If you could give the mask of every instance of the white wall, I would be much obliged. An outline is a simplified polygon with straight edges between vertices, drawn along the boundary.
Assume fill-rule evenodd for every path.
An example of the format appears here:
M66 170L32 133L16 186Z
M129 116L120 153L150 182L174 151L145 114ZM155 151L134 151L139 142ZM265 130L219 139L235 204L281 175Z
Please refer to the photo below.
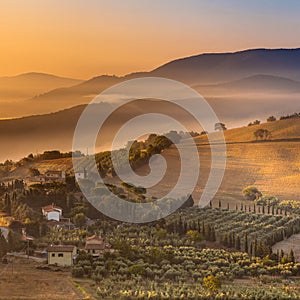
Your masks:
M50 211L52 212L48 212L47 216L47 220L54 220L59 221L60 219L60 213L57 211Z

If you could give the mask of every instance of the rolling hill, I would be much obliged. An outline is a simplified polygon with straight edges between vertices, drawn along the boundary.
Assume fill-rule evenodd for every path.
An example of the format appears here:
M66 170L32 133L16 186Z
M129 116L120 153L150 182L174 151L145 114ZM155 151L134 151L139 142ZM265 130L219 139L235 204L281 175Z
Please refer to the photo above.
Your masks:
M300 119L289 119L252 126L232 129L225 131L227 158L225 173L222 183L214 199L216 207L219 199L230 204L231 209L245 201L242 195L242 189L249 185L254 185L265 195L273 195L282 200L300 200L300 188L299 184L300 176L300 155L299 151L300 143ZM156 185L148 189L149 194L156 197L164 197L177 182L181 166L177 150L173 147L164 151L163 155L167 161L168 167L165 177ZM193 193L193 198L198 202L206 184L211 166L211 150L204 136L194 138L198 148L200 163L200 176L196 187ZM260 128L267 129L272 132L273 138L271 141L261 142L255 142L253 132ZM136 172L141 175L148 174L149 168L145 165ZM109 183L118 183L118 179L110 179ZM210 136L214 139L214 132Z
M0 141L3 146L0 153L0 162L9 159L18 159L31 153L42 152L46 150L58 149L64 151L70 151L72 148L72 141L77 122L86 105L80 105L78 106L49 114L39 115L7 120L0 120ZM160 113L169 115L183 124L187 122L187 126L197 126L196 121L191 118L188 113L184 111L177 106L173 106L170 112L170 105L164 101L154 100L140 100L121 107L111 116L108 119L101 130L101 143L96 144L99 151L107 149L110 145L111 139L119 128L129 120L144 113L157 112L158 107ZM112 105L108 103L100 103L95 105L90 118L97 121ZM167 132L173 128L167 122L161 125L161 132ZM143 126L148 129L154 121L150 118L144 121ZM120 146L124 146L128 141L128 136L124 136ZM137 129L133 124L131 127L132 133ZM89 131L86 135L89 136Z
M221 93L223 92L227 93L245 93L249 94L254 93L284 93L288 94L293 93L300 93L300 82L295 80L290 79L277 76L259 74L257 75L252 75L252 76L228 82L218 84L210 85L200 85L194 86L195 89L206 91L203 93L208 94L210 91L212 94L217 91Z
M81 80L61 77L49 74L31 72L33 73L26 73L15 76L9 77L0 77L0 101L23 100L37 96L40 94L47 92L56 88L65 87L69 87L73 85L77 84L81 82Z
M258 74L263 74L276 76L280 76L296 80L300 80L300 48L295 49L253 49L229 53L210 53L197 55L190 57L175 60L157 68L151 72L152 75L170 78L182 81L191 84L211 84L229 81L236 80Z
M19 103L0 103L0 117L5 118L27 116L37 114L44 114L88 103L98 94L107 88L124 80L148 76L166 77L183 82L193 87L206 98L223 122L227 122L233 127L238 127L254 118L263 117L266 113L273 114L285 114L300 110L300 91L299 87L300 77L300 48L295 49L254 49L230 53L210 53L197 55L172 61L149 72L133 73L122 77L112 76L99 76L86 81L68 87L64 84L60 89L57 85L52 91L43 92L38 96Z
M282 200L300 200L300 188L299 184L300 176L300 155L299 151L300 143L300 118L276 121L253 126L230 129L224 132L227 145L227 161L225 173L222 184L214 200L223 199L228 202L232 208L243 200L241 190L248 185L255 185L266 195L274 195L278 197ZM161 197L167 193L177 182L180 169L180 162L178 153L175 147L171 147L163 152L168 168L163 180L153 187L148 189L148 194L157 197ZM202 136L194 138L199 151L200 167L200 176L196 187L193 193L194 199L198 201L207 180L211 164L210 147L205 136ZM72 170L72 163L70 158L36 162L33 166L41 170L42 172L48 169L60 169L68 171ZM267 129L272 132L273 140L262 142L256 142L253 133L260 128ZM31 165L18 168L9 175L12 177L22 177L27 175L28 169ZM148 174L149 170L149 166L145 165L136 170L138 174L143 175ZM64 137L65 148L71 140L71 136L66 136L67 130L62 133ZM107 183L120 184L118 178L108 178ZM61 115L74 114L74 111L65 111L60 113ZM79 114L83 107L77 107L77 113ZM46 150L53 149L53 141L50 140L48 146L52 143L52 147ZM48 122L53 119L47 115ZM62 149L57 144L55 149ZM214 139L214 133L211 133L211 138ZM13 144L9 147L13 152ZM55 118L59 118L56 114Z

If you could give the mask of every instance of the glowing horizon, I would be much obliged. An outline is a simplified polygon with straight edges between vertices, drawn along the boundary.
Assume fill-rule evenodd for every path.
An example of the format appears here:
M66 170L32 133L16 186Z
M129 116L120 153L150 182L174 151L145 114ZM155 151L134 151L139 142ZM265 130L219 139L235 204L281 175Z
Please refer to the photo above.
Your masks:
M118 75L151 70L173 59L209 52L230 52L253 48L295 48L300 46L296 41L300 33L300 4L297 0L279 1L259 1L243 2L235 0L223 1L219 0L213 1L205 0L201 1L191 0L182 2L178 0L161 2L157 1L129 0L118 3L92 0L88 1L78 0L70 1L46 0L42 2L34 0L25 1L14 0L1 5L0 14L1 25L0 30L1 39L0 54L0 76L10 76L30 72L39 72L74 78L87 79L101 74Z

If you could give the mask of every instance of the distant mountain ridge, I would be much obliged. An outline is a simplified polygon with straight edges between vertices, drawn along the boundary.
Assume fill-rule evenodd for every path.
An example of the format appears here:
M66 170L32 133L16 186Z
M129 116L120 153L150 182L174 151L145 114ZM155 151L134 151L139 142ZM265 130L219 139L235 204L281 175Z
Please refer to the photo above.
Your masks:
M152 75L156 75L184 81L189 83L208 84L218 83L231 80L235 80L257 74L262 74L285 77L296 80L300 80L300 48L290 49L261 49L252 49L235 52L219 53L207 53L179 59L169 62L161 66L150 72Z
M300 81L298 81L282 77L262 74L257 74L259 75L254 75L240 79L232 81L222 83L218 84L206 85L199 85L193 87L199 89L203 88L216 89L224 89L228 91L231 90L237 92L260 92L267 91L280 92L291 93L300 92Z
M104 75L95 77L71 87L52 91L41 96L41 98L49 98L57 92L62 92L65 94L74 94L74 92L85 93L99 93L109 86L119 83L125 80L149 76L154 76L170 78L176 80L192 85L199 85L218 84L258 75L278 77L282 77L300 82L300 48L294 49L256 49L224 53L207 53L179 59L169 62L149 72L138 72L125 75L121 77Z
M73 85L78 84L82 82L82 80L62 77L50 74L34 72L25 73L14 76L0 77L0 101L23 100L37 96L42 93L46 92L59 87L69 87Z
M56 75L47 73L39 72L25 72L27 73L23 73L13 76L4 76L0 77L0 79L3 78L26 78L26 79L43 77L46 78L54 78L58 79L67 80L78 82L83 81L80 79L70 78Z
M151 76L156 76L169 78L183 82L194 88L205 97L220 119L230 127L237 127L250 122L257 118L262 118L267 115L282 115L300 111L300 48L294 49L256 49L227 53L207 53L179 59L169 62L151 71L132 73L121 77L104 75L95 77L85 81L70 79L66 79L47 74L31 73L18 75L14 80L23 80L23 84L19 84L26 92L26 87L31 85L24 84L24 77L35 82L32 87L41 89L43 86L43 92L33 94L38 95L17 103L0 101L0 112L0 118L16 117L45 114L70 108L89 103L93 98L107 88L129 79ZM52 85L54 80L59 80L60 86L55 83L55 88L47 91L42 84L49 79ZM161 106L157 103L153 103L153 107L159 112ZM35 130L32 122L27 131ZM15 93L15 84L10 92ZM0 100L1 96L1 77L0 79ZM39 78L42 82L37 81L33 78ZM7 127L11 123L5 123ZM39 138L44 139L41 134ZM50 126L48 122L45 126Z

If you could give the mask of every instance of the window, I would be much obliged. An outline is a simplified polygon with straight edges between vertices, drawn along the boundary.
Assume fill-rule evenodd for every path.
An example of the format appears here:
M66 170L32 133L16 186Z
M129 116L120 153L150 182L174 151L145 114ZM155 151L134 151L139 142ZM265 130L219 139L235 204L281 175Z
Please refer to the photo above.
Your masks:
M63 257L63 253L58 253L58 257Z
M53 254L50 256L55 257L55 253L51 253Z

